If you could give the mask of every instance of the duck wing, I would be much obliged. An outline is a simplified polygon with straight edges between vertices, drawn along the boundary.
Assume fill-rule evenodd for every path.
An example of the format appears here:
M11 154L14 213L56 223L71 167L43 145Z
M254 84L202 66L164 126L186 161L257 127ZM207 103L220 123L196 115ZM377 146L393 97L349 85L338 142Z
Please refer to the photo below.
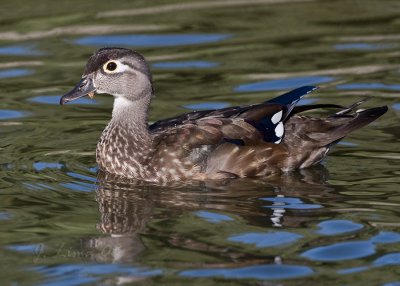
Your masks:
M188 172L200 172L207 173L209 178L222 179L251 174L246 166L248 160L253 160L253 150L266 150L266 152L258 152L264 159L273 157L272 151L272 147L265 148L266 145L272 145L279 149L282 149L281 145L267 142L264 139L266 135L255 126L262 108L258 107L256 111L240 114L236 117L230 118L209 116L153 132L153 148L155 152L152 158L161 159L167 164L168 169L186 170ZM275 104L270 104L265 110L273 114L283 114L284 106ZM274 134L274 136L283 136L283 128L280 134ZM234 153L239 149L239 153ZM243 167L241 171L239 169Z
M206 126L208 122L219 122L221 134L224 140L242 144L242 146L245 140L248 145L253 141L249 141L248 130L251 129L254 134L256 134L266 142L280 143L284 133L283 123L289 116L296 104L302 97L316 89L314 86L304 86L291 91L275 98L259 104L244 106L238 106L212 110L196 111L184 114L176 117L158 121L153 124L149 127L151 133L157 136L165 132L172 134L174 129L187 129L194 126ZM213 128L217 127L214 124Z
M188 149L196 148L205 145L215 145L221 143L228 142L237 145L246 145L253 146L262 144L268 142L272 142L279 140L283 137L283 126L282 119L286 111L286 107L278 104L261 104L234 115L236 116L226 117L226 113L216 113L212 112L207 115L197 119L185 120L179 124L169 125L163 128L156 128L150 131L153 137L153 142L156 144L166 145ZM275 127L275 129L269 129L270 125Z

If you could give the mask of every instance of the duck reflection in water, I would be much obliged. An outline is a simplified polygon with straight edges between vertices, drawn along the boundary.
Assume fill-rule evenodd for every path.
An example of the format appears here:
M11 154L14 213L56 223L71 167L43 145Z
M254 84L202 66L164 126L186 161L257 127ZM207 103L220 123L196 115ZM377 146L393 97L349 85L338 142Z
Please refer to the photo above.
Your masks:
M242 260L239 264L247 265L256 263L272 263L276 257L257 257L256 262L245 253L227 249L226 245L211 245L199 239L185 237L184 233L174 232L172 227L167 231L154 228L154 221L164 220L166 224L170 224L169 219L187 214L201 211L223 213L244 219L247 225L269 228L299 227L308 221L313 221L315 216L327 211L320 206L326 201L332 202L339 196L335 194L333 187L326 183L327 177L327 171L322 165L318 167L299 171L283 176L271 177L267 180L251 179L235 179L217 183L214 181L164 187L151 185L113 177L108 174L100 173L96 193L96 199L99 205L100 221L97 227L104 235L87 241L87 247L91 248L91 253L98 253L93 257L96 261L120 263L131 263L136 261L139 255L145 253L146 247L143 238L155 239L161 244L162 248L169 247L193 251L204 251L208 253L218 253L231 262L218 263L218 267L238 266L238 261ZM169 257L168 261L174 266L173 257ZM305 212L298 211L303 205ZM192 261L189 266L197 266ZM216 266L211 263L208 267ZM178 264L182 267L182 260Z

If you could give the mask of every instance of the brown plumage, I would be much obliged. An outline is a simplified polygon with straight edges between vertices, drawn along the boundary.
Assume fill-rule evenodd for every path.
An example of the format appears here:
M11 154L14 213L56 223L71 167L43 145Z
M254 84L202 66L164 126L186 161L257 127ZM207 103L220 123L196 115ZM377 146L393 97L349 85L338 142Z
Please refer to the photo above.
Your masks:
M194 179L199 180L262 176L304 168L317 164L325 157L331 147L349 133L372 122L387 111L386 105L361 111L354 111L363 101L358 102L349 107L345 107L333 104L296 106L297 102L305 95L313 91L316 87L307 86L299 88L268 101L259 104L187 113L177 117L159 121L148 127L147 121L148 107L153 91L149 69L142 56L131 50L116 48L106 48L98 51L90 58L81 81L72 91L62 97L61 104L93 92L113 94L115 98L112 118L102 135L97 147L96 156L99 168L104 171L124 177L160 183L171 181ZM340 110L327 118L305 117L302 112L318 108L334 108Z

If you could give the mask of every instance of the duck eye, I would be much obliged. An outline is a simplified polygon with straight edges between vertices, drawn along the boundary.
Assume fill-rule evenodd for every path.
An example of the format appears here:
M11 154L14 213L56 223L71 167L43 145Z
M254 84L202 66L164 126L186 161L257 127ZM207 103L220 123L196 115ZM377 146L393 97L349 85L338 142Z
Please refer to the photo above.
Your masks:
M109 71L113 71L116 70L117 66L118 65L114 62L110 62L106 65L106 69Z
M102 69L105 73L110 74L121 73L125 72L128 68L128 66L117 60L109 60L108 62L104 63Z

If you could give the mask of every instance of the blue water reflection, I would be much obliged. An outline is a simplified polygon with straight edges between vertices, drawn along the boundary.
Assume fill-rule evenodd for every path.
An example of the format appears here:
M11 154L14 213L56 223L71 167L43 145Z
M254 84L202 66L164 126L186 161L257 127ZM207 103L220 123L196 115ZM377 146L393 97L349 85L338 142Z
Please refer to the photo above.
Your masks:
M30 190L37 191L49 190L53 190L54 192L55 188L52 186L50 186L46 184L37 182L29 183L31 182L25 182L24 181L23 186Z
M132 278L157 276L162 274L162 270L156 269L152 269L141 267L142 268L115 264L62 264L64 265L46 266L40 266L31 268L31 270L40 273L46 277L48 281L40 284L43 285L81 285L87 283L98 281L101 279L101 276L112 275L122 275L126 277L132 276Z
M315 103L320 99L316 98L302 98L297 104L297 106L302 105L314 104Z
M229 241L238 242L248 244L253 244L257 247L261 248L278 246L293 243L304 236L298 234L284 231L277 231L275 232L255 233L251 233L251 232L238 235L232 236L228 238Z
M230 217L226 215L220 214L214 212L206 211L199 211L195 213L196 215L197 216L209 222L213 223L217 223L227 221L233 221L233 218Z
M392 44L382 44L364 43L346 43L342 44L338 44L333 47L337 50L378 50L394 48L395 46Z
M301 254L301 256L316 261L338 261L354 259L361 258L371 255L375 253L375 245L368 241L353 241L349 242L336 243L331 245L313 248Z
M97 166L92 167L86 169L92 173L97 173L99 170Z
M191 45L209 43L225 40L231 37L230 35L226 34L139 34L131 34L129 35L100 35L83 37L75 40L75 43L80 45L97 46L101 47L106 46L118 46L141 47L167 47Z
M9 245L6 247L7 249L23 253L29 253L33 254L38 252L43 246L40 244L28 244L24 245Z
M95 187L95 185L93 184L83 182L73 181L75 182L64 183L60 183L60 185L68 189L73 191L84 192L90 192L94 191Z
M234 88L234 92L247 92L268 91L285 90L297 88L301 86L311 85L315 85L334 81L335 79L334 77L324 76L303 76L301 77L294 77L282 79L265 81L239 85L238 87Z
M269 208L300 209L298 210L305 209L313 209L322 208L322 206L318 204L310 204L304 203L301 199L297 198L287 197L283 197L277 196L279 197L270 197L260 198L260 200L272 202L273 204L269 206L264 206L264 207Z
M211 269L198 269L182 271L180 274L181 276L190 277L220 277L234 279L287 279L301 277L311 275L315 272L310 267L294 265L281 265L271 264L269 265L260 265L243 267L239 268Z
M187 104L183 106L183 107L190 110L204 110L215 109L219 109L224 108L230 106L230 104L226 102L201 102L203 103L199 103Z
M400 253L398 252L396 253L392 253L384 255L378 258L373 261L372 266L362 266L338 270L337 273L342 274L348 274L355 273L367 270L372 268L373 267L378 267L394 265L400 265ZM383 285L396 285L391 283L387 283ZM398 282L393 282L396 283Z
M28 101L38 103L55 105L59 105L60 103L60 95L55 95L57 96L38 96L30 98ZM90 104L94 104L98 103L94 100L86 97L82 97L70 102L68 102L68 105L73 104L80 104L85 105Z
M0 119L10 119L23 117L25 114L24 112L13 110L8 110L0 109Z
M399 91L400 89L400 84L393 84L373 83L352 83L350 84L345 84L339 85L338 84L337 89L342 90L390 90Z
M376 243L384 244L391 243L396 243L400 242L400 233L387 231L381 231L379 234L371 238L371 242Z
M86 180L92 182L96 182L96 178L73 172L67 172L66 174L74 178L79 179Z
M45 53L36 50L34 45L25 45L27 46L21 45L13 45L11 46L4 46L0 47L0 55L21 56L27 56L42 55Z
M400 252L396 252L398 253L391 253L378 258L372 263L377 266L394 265L400 265Z
M15 68L17 69L12 69L0 70L0 79L10 78L19 77L25 76L33 74L33 71L29 69L23 69Z
M341 146L352 147L357 147L358 145L358 144L351 142L347 141L343 141L343 140L337 143L337 144Z
M382 286L400 286L400 281L395 281L397 282L391 282L383 284Z
M176 61L172 62L165 62L153 63L151 66L155 68L166 69L177 69L192 68L199 69L206 68L210 68L218 66L218 63L205 61Z
M371 266L362 266L343 269L337 271L337 273L342 274L350 274L364 271L372 268L373 267L378 267L394 265L400 265L400 253L398 252L396 253L392 253L384 255L374 260ZM385 284L383 285L392 285L389 283Z
M45 169L61 169L64 165L60 163L52 162L35 162L33 165L34 169L40 171L44 170Z
M400 233L387 231L381 231L380 233L368 240L360 241L356 241L337 243L325 246L320 247L316 247L302 253L301 256L305 257L312 260L319 261L336 261L353 259L362 258L371 255L375 253L375 244L385 244L396 243L400 242Z
M363 228L363 224L355 223L351 221L347 220L328 220L330 221L325 221L318 224L319 229L317 233L325 235L333 235L342 234L359 230Z
M4 212L0 212L0 220L8 220L12 217L8 214L10 213Z
M337 273L342 274L349 274L361 272L367 270L371 268L367 266L359 266L361 267L357 267L342 269L337 271Z

